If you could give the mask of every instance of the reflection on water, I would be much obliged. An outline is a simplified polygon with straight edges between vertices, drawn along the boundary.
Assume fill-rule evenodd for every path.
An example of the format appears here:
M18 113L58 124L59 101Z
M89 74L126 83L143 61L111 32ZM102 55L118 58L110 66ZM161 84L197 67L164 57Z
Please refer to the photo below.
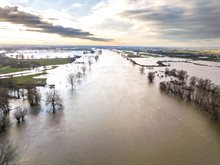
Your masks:
M124 59L110 51L104 51L99 61L91 66L91 70L87 69L86 76L82 77L81 83L76 83L76 89L71 92L71 88L66 81L66 76L75 69L74 64L65 65L49 71L48 80L48 84L55 84L63 99L64 110L53 114L47 113L44 107L45 94L48 88L40 88L43 102L40 109L30 110L25 122L17 125L15 120L13 120L10 128L4 133L0 135L1 141L10 140L18 145L19 151L19 162L39 164L102 164L217 164L220 162L220 129L219 125L210 119L205 112L201 111L195 106L174 97L165 95L158 90L158 82L156 78L154 84L149 84L146 75L139 74L139 67L134 66Z

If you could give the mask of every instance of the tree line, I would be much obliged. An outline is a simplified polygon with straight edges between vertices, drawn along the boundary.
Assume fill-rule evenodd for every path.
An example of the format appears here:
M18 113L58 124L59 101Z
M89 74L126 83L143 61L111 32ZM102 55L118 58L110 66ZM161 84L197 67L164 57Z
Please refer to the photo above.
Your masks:
M160 90L165 92L179 97L183 99L184 100L191 101L203 108L204 110L209 112L213 116L215 120L219 120L220 102L220 87L212 82L212 81L208 79L204 79L193 76L189 78L186 71L173 69L172 70L166 69L165 72L166 75L175 77L176 79L173 80L160 82Z

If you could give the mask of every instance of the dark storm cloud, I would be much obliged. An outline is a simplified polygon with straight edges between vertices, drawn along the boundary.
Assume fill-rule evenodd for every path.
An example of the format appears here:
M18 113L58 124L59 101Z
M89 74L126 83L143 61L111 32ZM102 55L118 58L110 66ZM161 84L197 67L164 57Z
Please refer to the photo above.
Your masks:
M186 5L191 5L190 8L185 7L182 4L182 7L178 7L174 4L171 6L162 6L155 8L149 8L133 10L128 10L120 14L129 19L134 19L148 23L149 25L153 25L154 29L153 30L161 34L162 37L167 38L173 38L177 40L182 40L203 39L220 38L220 0L212 0L208 1L204 0L195 0L188 2L186 0Z
M89 32L85 32L80 29L71 28L67 28L62 26L56 26L50 23L43 21L41 17L40 16L29 13L23 11L19 11L18 8L19 7L11 7L7 6L9 7L3 7L5 8L0 7L0 22L10 22L10 23L23 25L26 27L31 28L33 28L26 31L33 31L46 33L57 34L64 37L78 38L82 39L86 39L94 41L109 41L112 39L99 38L95 37Z

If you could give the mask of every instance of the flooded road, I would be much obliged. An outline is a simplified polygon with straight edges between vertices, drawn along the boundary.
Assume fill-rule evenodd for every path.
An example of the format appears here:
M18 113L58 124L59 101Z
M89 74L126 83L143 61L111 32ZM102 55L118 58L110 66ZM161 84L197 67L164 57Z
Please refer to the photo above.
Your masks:
M0 141L4 141L9 140L17 144L19 153L18 161L22 164L33 164L40 165L47 164L64 165L75 164L79 165L98 164L106 165L111 164L161 164L165 165L188 164L220 164L220 126L209 118L207 113L201 111L195 106L171 96L167 96L159 91L157 78L153 84L148 84L147 75L139 74L139 66L134 66L124 59L115 53L110 51L103 51L103 55L100 56L100 60L92 65L91 69L87 68L86 75L76 85L76 89L72 92L66 81L66 75L77 67L73 64L64 65L50 71L47 76L49 84L56 84L56 89L59 90L64 102L64 110L53 114L49 113L43 108L39 111L31 109L24 123L17 125L15 120L12 120L10 128L4 133L0 134ZM46 89L41 88L43 103Z

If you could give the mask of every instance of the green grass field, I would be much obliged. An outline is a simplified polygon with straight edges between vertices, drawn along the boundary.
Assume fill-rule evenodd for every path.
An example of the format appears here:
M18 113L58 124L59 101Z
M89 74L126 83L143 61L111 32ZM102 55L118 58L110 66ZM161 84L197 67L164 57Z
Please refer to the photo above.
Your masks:
M32 60L40 64L41 65L45 66L50 65L60 65L70 63L70 60L66 58L59 58L55 59L38 59Z
M8 66L9 67L5 67L1 65L0 66L0 74L10 73L22 71L26 70L28 69L20 68L15 68Z
M46 83L46 78L32 78L34 77L41 76L39 75L43 75L46 73L42 73L38 74L25 76L17 77L12 78L12 79L16 84L20 86L24 86L28 84L37 85L45 85Z
M28 61L32 61L36 62L40 65L42 66L55 65L60 65L70 63L70 59L64 58L60 58L56 59L40 59L28 60L24 60L28 62ZM9 66L2 66L0 63L0 74L4 74L9 73L18 72L28 70L27 68L16 68Z

